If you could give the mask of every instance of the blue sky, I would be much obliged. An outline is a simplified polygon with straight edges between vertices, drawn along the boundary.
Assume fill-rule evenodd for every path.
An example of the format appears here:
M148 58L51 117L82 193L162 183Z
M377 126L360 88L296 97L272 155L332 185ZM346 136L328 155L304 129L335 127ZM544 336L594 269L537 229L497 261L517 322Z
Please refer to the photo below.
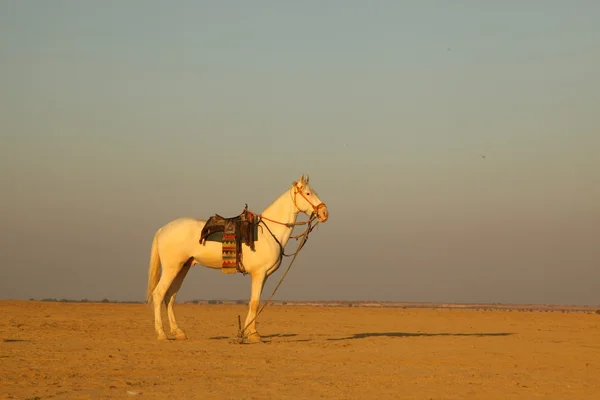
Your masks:
M476 2L470 1L191 2L141 1L7 1L0 3L0 177L3 182L1 250L0 291L2 298L84 298L143 299L150 243L156 228L179 216L235 215L248 203L252 210L261 211L303 173L309 173L313 184L330 208L331 220L314 232L277 297L285 299L313 299L598 304L600 215L600 116L600 51L600 3L589 1ZM248 297L249 278L197 268L189 274L178 299ZM277 273L264 289L269 293L281 274Z

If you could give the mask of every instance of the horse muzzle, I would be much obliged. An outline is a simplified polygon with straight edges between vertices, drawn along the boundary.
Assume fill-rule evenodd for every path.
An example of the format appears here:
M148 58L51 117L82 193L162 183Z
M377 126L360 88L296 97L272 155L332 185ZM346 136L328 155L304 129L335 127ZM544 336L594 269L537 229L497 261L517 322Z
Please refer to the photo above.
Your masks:
M320 223L326 222L328 219L328 211L327 207L324 203L320 203L320 204L316 206L315 211L316 214L318 219Z

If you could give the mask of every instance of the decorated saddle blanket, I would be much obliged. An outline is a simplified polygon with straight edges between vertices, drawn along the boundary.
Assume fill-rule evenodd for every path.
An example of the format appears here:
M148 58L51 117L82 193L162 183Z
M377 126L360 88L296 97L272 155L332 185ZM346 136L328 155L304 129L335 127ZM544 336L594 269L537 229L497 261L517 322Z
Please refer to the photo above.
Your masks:
M255 251L254 243L258 240L258 219L252 212L248 211L247 206L240 215L229 218L225 218L217 214L209 218L202 230L199 242L204 245L208 241L218 242L222 243L222 272L228 274L239 272L246 272L243 266L242 253L242 244L246 244L253 251Z

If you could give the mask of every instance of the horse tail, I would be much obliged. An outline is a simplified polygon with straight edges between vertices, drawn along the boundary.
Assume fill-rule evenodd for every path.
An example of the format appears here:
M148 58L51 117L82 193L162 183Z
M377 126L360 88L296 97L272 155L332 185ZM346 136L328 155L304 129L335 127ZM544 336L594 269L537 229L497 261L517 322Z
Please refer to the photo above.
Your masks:
M148 283L146 299L147 304L152 302L152 295L154 290L158 284L160 277L160 261L158 249L158 236L161 230L162 229L158 229L154 236L151 251L148 272Z

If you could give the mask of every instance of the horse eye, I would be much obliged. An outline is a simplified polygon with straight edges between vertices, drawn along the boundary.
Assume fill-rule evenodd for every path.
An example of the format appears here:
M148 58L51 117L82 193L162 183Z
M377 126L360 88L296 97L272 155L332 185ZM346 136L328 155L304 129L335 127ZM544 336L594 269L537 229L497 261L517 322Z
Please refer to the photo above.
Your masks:
M308 197L309 196L312 194L309 192L306 193Z

